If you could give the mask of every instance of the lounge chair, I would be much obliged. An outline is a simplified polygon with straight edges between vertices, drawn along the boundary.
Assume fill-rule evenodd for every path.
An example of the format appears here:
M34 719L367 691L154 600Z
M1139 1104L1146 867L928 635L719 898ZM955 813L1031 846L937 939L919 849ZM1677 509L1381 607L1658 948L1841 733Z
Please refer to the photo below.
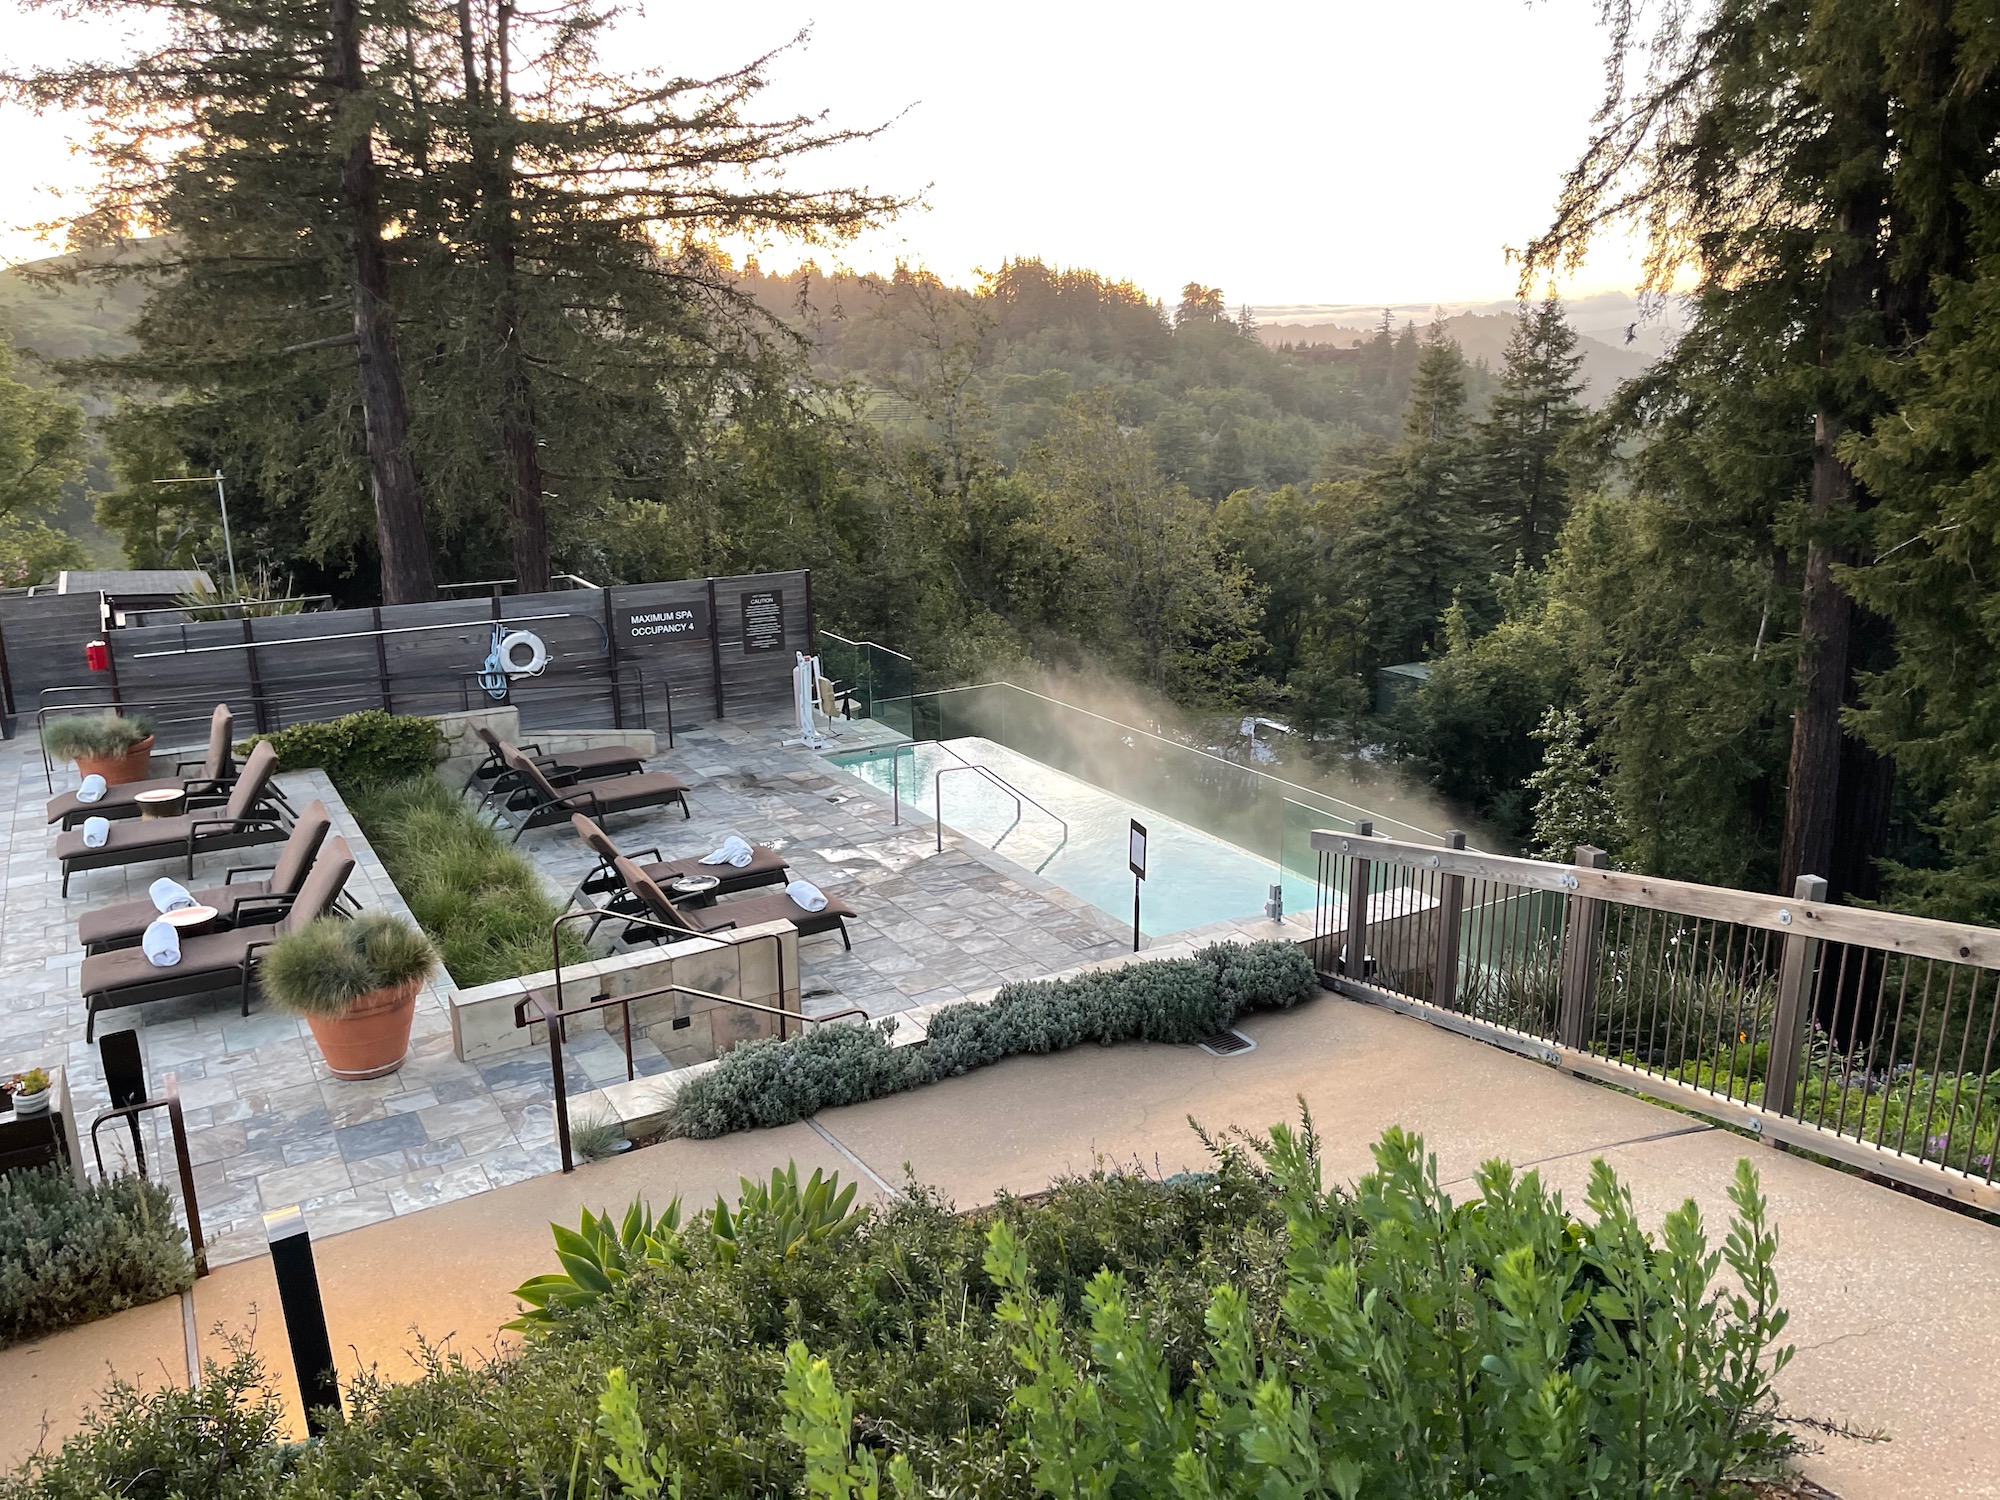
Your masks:
M315 799L303 808L273 866L232 868L220 887L190 892L196 905L215 909L220 928L231 928L249 922L269 922L282 913L299 891L331 824L323 804ZM87 955L133 946L142 940L145 929L160 914L151 899L115 903L83 914L78 923L78 940ZM257 874L269 874L266 880L237 879Z
M668 772L647 772L587 782L577 786L558 789L536 763L509 745L502 752L508 766L519 778L521 789L533 797L532 805L520 810L515 842L529 829L567 820L580 811L599 823L609 814L648 810L678 803L686 819L691 816L686 797L688 785Z
M847 949L853 946L844 922L858 913L830 895L822 911L809 911L784 893L740 898L708 908L691 908L675 904L661 886L632 861L620 855L613 862L627 892L637 899L639 909L635 914L697 936L783 920L792 923L802 937L838 930Z
M94 815L116 820L137 817L143 809L137 797L147 791L179 790L187 793L191 807L203 799L221 801L235 777L233 753L233 715L227 704L218 704L212 715L208 748L204 759L177 761L174 777L142 780L108 787L102 797L94 802L81 801L74 790L57 795L47 803L47 822L69 828ZM189 767L198 768L199 775L186 776Z
M552 782L563 785L577 781L634 774L644 771L644 756L630 747L605 747L570 750L555 754L546 753L539 744L526 743L515 747L542 766ZM476 781L514 780L505 762L505 752L509 744L486 725L473 725L474 734L488 747L488 755L473 768L461 790L469 790Z
M62 866L62 895L66 898L71 875L78 871L184 857L190 877L197 854L281 841L288 833L287 806L272 784L276 756L268 741L258 743L245 763L225 805L218 811L198 811L173 819L129 820L112 823L102 846L87 845L81 828L58 834L54 851Z
M87 1011L86 1042L93 1040L95 1016L106 1010L236 987L242 1015L248 1016L250 987L260 955L277 939L333 909L355 865L345 837L335 835L325 839L298 894L286 912L274 922L240 926L228 931L195 935L180 942L180 963L167 969L154 966L139 947L85 957L81 969L80 984Z
M787 882L789 876L785 860L775 851L760 844L751 846L751 863L741 868L726 864L706 865L697 855L677 860L662 860L657 849L641 850L633 857L635 862L649 854L654 862L639 865L647 876L663 886L686 877L713 877L719 882L711 894L719 896ZM570 820L583 843L599 856L599 862L578 885L570 900L624 889L614 864L625 853L589 818L578 812Z

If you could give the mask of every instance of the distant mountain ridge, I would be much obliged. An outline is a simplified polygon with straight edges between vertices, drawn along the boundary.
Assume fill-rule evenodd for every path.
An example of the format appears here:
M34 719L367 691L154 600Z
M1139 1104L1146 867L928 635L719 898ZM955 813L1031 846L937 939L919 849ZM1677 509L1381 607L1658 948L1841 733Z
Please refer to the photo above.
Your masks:
M1573 314L1571 323L1579 328L1578 350L1583 356L1584 397L1591 406L1602 406L1619 384L1644 372L1662 350L1638 344L1613 343L1583 330L1582 320ZM1457 342L1466 358L1499 370L1517 319L1513 307L1498 303L1505 311L1467 311L1442 319L1446 334ZM1365 326L1333 321L1268 322L1266 318L1278 309L1252 308L1258 320L1257 336L1268 346L1349 348L1373 338L1379 323L1372 321ZM1391 318L1398 330L1407 321L1426 328L1438 309L1433 308L1390 310ZM1340 309L1349 316L1355 309ZM1375 309L1376 321L1383 310ZM1313 310L1300 308L1294 314Z

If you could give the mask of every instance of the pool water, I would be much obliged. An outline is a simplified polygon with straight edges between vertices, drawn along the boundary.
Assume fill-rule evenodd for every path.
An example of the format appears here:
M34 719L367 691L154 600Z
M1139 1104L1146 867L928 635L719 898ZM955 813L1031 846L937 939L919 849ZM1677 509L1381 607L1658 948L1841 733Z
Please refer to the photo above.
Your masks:
M935 814L941 772L943 823L1086 900L1116 920L1130 920L1134 882L1127 863L1128 822L1135 817L1148 829L1148 875L1141 894L1141 931L1155 937L1216 921L1260 915L1278 873L1275 863L1165 815L1142 807L985 738L967 737L834 755L833 764L887 792L891 789L892 766L904 804ZM1310 902L1310 886L1287 879L1287 909ZM967 765L984 766L1024 795L1018 809L1013 795Z

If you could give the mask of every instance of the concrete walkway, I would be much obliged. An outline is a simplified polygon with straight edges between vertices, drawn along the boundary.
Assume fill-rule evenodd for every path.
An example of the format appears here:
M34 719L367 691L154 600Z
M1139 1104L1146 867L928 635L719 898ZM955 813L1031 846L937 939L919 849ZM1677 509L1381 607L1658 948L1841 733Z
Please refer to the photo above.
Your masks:
M415 1332L474 1356L505 1342L495 1329L515 1311L508 1289L553 1264L546 1221L573 1221L580 1204L615 1207L641 1192L658 1204L679 1192L694 1207L785 1160L865 1175L861 1191L878 1199L910 1169L967 1207L1106 1162L1166 1173L1205 1163L1186 1121L1254 1129L1295 1116L1302 1094L1324 1136L1329 1181L1346 1181L1369 1167L1368 1145L1391 1123L1421 1131L1458 1192L1491 1156L1534 1167L1578 1204L1593 1157L1605 1156L1629 1182L1648 1224L1691 1195L1720 1239L1734 1161L1747 1153L1760 1170L1781 1238L1779 1273L1798 1355L1780 1383L1790 1413L1885 1436L1887 1442L1826 1438L1806 1472L1847 1499L2000 1496L2000 1436L1988 1420L2000 1354L2000 1232L1963 1216L1707 1127L1702 1123L1390 1013L1327 996L1294 1013L1245 1022L1257 1050L1220 1060L1192 1048L1133 1046L1018 1059L926 1090L827 1114L810 1123L707 1142L671 1142L559 1177L542 1177L320 1241L317 1258L342 1371L369 1364L407 1377ZM168 1302L0 1354L0 1457L10 1461L68 1431L110 1369L142 1383L186 1378L182 1309ZM246 1331L278 1371L286 1358L266 1259L227 1266L197 1286L193 1309L203 1351L218 1351L220 1331Z

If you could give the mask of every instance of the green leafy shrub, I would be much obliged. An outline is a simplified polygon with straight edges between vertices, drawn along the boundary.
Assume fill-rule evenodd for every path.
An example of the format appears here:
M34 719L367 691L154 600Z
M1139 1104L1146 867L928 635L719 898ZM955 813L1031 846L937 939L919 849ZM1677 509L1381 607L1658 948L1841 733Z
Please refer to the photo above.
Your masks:
M327 721L299 724L271 734L255 736L237 748L241 756L260 740L269 741L277 757L277 771L322 768L344 795L424 775L435 769L444 740L436 722L423 717L392 714L381 710L365 710Z
M373 911L348 919L332 915L321 917L278 939L263 956L258 978L263 991L274 1003L304 1015L341 1016L361 997L428 978L438 967L438 955L429 938L399 914Z
M121 756L129 752L154 732L153 720L143 713L122 713L64 715L53 717L41 728L42 745L52 759L60 761L89 757Z
M878 1098L989 1065L1011 1055L1059 1052L1091 1041L1106 1045L1135 1040L1186 1044L1212 1037L1250 1010L1291 1008L1318 988L1309 961L1295 944L1271 941L1248 945L1215 944L1193 958L1136 963L1061 979L1006 984L989 1002L955 1005L933 1014L924 1044L900 1048L890 1045L893 1025L818 1027L791 1041L761 1040L740 1045L678 1091L668 1116L670 1133L699 1138L794 1122L825 1109Z
M435 942L443 964L458 985L468 987L549 969L552 962L550 931L561 908L544 892L533 866L436 775L428 775L364 790L349 798L350 807L421 928ZM572 929L564 929L564 962L582 961L584 945Z
M1730 1194L1737 1213L1718 1253L1691 1202L1668 1216L1657 1244L1639 1228L1629 1192L1600 1159L1587 1192L1594 1223L1574 1221L1534 1175L1489 1162L1474 1203L1454 1205L1420 1139L1392 1129L1375 1148L1377 1170L1360 1181L1351 1206L1321 1190L1318 1159L1299 1134L1278 1128L1267 1156L1287 1216L1286 1285L1275 1320L1250 1290L1225 1284L1212 1293L1203 1356L1187 1380L1176 1380L1150 1331L1144 1303L1118 1271L1099 1270L1075 1312L1037 1291L1034 1260L1005 1220L990 1227L984 1270L1005 1291L995 1315L1013 1331L1012 1352L1025 1375L1009 1401L1038 1493L1066 1497L1330 1495L1389 1499L1473 1495L1504 1500L1739 1493L1738 1480L1781 1473L1790 1442L1773 1431L1773 1376L1790 1360L1773 1269L1776 1245L1754 1171L1742 1161ZM786 1435L825 1476L847 1474L853 1405L834 1388L829 1368L796 1343L788 1352ZM927 1493L903 1452L888 1462L897 1494ZM870 1454L853 1478L879 1483L879 1459Z
M115 1377L81 1427L57 1452L35 1459L33 1468L12 1478L0 1473L0 1496L7 1500L99 1500L115 1495L124 1500L254 1500L277 1493L289 1464L281 1405L268 1387L260 1364L244 1344L232 1344L228 1361L204 1360L202 1381L191 1390L175 1382L147 1391Z
M547 1308L547 1332L494 1359L418 1349L419 1378L398 1385L366 1372L346 1381L346 1416L312 1445L285 1446L272 1431L254 1378L223 1371L194 1393L114 1391L107 1410L64 1449L0 1488L3 1499L345 1500L350 1497L682 1496L867 1495L873 1469L884 1491L1013 1500L1068 1491L1057 1466L1091 1463L1089 1493L1110 1497L1298 1495L1699 1498L1775 1467L1786 1453L1770 1414L1769 1376L1783 1361L1770 1236L1754 1178L1740 1171L1729 1239L1711 1247L1691 1206L1648 1239L1614 1177L1599 1169L1584 1223L1568 1217L1533 1177L1490 1164L1468 1202L1447 1199L1418 1141L1392 1133L1355 1191L1323 1190L1311 1127L1219 1147L1213 1171L1167 1180L1102 1171L965 1216L918 1187L822 1236L740 1231L726 1251L706 1213L661 1233L605 1223L625 1261L602 1293Z
M81 1187L67 1171L51 1168L0 1174L0 1347L178 1293L192 1284L194 1266L167 1191L148 1180L127 1175Z

